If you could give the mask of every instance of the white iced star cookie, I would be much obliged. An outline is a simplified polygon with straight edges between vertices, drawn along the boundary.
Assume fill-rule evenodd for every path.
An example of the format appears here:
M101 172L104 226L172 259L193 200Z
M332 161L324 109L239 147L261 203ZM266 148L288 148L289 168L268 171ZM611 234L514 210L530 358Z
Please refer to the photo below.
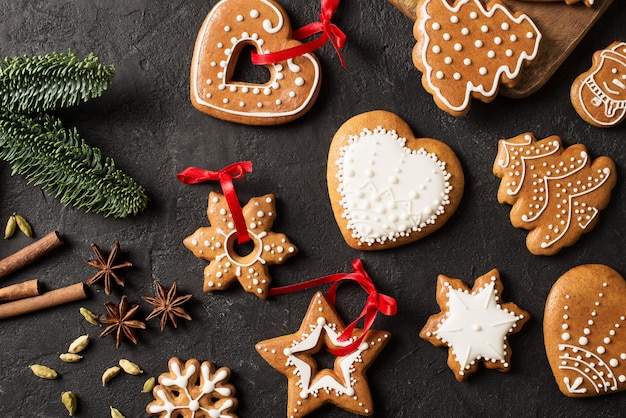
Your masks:
M507 372L510 368L511 350L507 341L508 335L518 332L531 316L512 302L503 303L500 296L503 289L498 270L495 269L476 279L471 289L460 280L439 275L437 285L437 301L441 309L440 313L431 316L420 333L420 337L437 346L449 346L448 364L458 381L462 381L478 369L481 360L487 368Z

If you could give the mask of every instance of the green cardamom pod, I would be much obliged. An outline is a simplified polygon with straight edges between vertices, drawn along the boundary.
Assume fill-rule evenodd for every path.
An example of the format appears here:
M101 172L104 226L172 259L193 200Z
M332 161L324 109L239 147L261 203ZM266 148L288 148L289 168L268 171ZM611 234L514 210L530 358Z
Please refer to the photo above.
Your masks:
M89 335L82 335L74 340L70 345L68 349L68 353L74 354L78 353L82 351L86 348L89 343Z
M102 385L104 386L114 377L121 372L121 368L117 366L114 366L109 368L103 373L101 380L102 380Z
M111 418L126 418L119 410L111 406L110 408L111 414Z
M16 231L17 223L15 215L14 214L9 217L9 218L6 225L4 239L8 239L12 237Z
M45 379L53 380L57 378L58 377L58 373L53 369L49 368L49 367L37 364L34 364L29 366L33 373L38 377Z
M63 392L61 396L61 400L63 404L66 408L69 414L69 416L73 416L73 415L77 408L77 399L74 393L70 391L65 391L67 392Z
M79 361L83 359L83 356L73 353L64 353L59 356L59 358L63 361L69 363L74 363Z
M14 216L16 220L17 225L22 232L28 237L32 237L33 233L31 225L28 223L24 217L18 214L15 214Z
M150 377L145 381L141 392L144 393L151 393L156 384L156 380L155 377Z
M136 364L128 360L124 359L120 359L119 362L119 366L127 373L133 375L137 375L143 373L143 370Z
M93 325L100 326L101 328L102 324L99 322L98 317L98 315L97 315L91 311L81 306L80 311L81 315L85 318L86 321Z

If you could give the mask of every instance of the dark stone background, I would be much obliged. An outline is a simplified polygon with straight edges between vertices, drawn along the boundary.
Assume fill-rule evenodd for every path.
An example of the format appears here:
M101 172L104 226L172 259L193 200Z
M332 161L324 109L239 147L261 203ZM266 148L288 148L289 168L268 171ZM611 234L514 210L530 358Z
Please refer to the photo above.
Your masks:
M381 291L398 299L398 316L378 318L374 327L392 332L393 339L368 372L377 417L456 416L618 416L625 403L621 393L587 400L569 400L558 391L545 356L542 333L543 302L555 280L568 269L584 263L605 263L626 274L625 184L620 180L594 231L554 257L534 257L524 246L526 232L512 227L508 219L510 207L496 202L499 180L491 172L498 139L532 131L539 137L560 135L566 145L585 143L592 157L611 155L623 177L626 165L626 123L609 130L594 129L577 116L568 99L572 79L589 68L592 53L617 39L626 39L626 2L617 0L545 87L528 99L514 100L499 97L489 105L474 101L470 115L456 119L439 110L420 84L421 75L411 64L412 24L391 5L381 0L343 1L334 20L348 35L344 71L329 44L317 53L324 71L320 97L308 114L291 124L273 127L253 127L224 122L201 114L192 107L188 98L189 66L197 31L215 1L90 0L86 1L1 0L0 12L0 52L4 56L72 50L83 57L93 51L105 64L114 63L118 71L112 87L103 97L59 113L69 126L76 126L89 144L97 147L146 187L152 201L145 213L123 220L107 219L65 206L10 172L8 164L0 165L0 218L4 221L14 210L30 219L37 236L59 229L67 245L2 281L4 286L37 277L50 289L88 279L95 271L84 262L93 257L90 241L108 250L116 240L121 240L123 256L136 266L125 274L128 286L107 298L100 286L91 287L89 300L0 322L0 416L58 417L67 415L60 401L60 392L72 389L80 399L78 417L106 417L111 404L130 417L142 416L153 396L139 393L145 378L166 372L169 357L196 358L231 368L240 404L237 413L243 417L284 417L287 391L286 378L267 365L253 349L257 341L297 331L314 289L263 301L243 291L237 283L223 293L203 294L201 274L206 263L193 257L180 241L200 226L206 226L207 192L220 189L216 182L187 187L176 180L175 173L190 165L217 169L237 160L252 159L255 171L235 184L241 201L270 192L277 194L279 216L274 229L287 234L301 251L282 266L270 268L276 285L290 284L336 272L348 272L353 258L361 257ZM376 108L398 113L419 135L443 140L455 150L464 165L467 184L459 211L439 232L425 239L393 250L370 253L354 251L344 243L332 217L325 181L327 150L334 132L349 117ZM510 374L481 370L461 385L446 365L447 350L434 347L417 336L429 315L439 311L435 298L436 275L442 273L469 283L492 268L500 269L505 286L505 299L516 302L533 316L522 332L510 338L514 354ZM113 338L97 339L98 329L85 322L78 312L80 305L104 314L103 303L127 294L131 302L139 304L141 295L152 295L154 278L168 286L177 279L182 292L194 294L188 306L194 321L159 333L157 321L150 322L138 346L126 344L116 351ZM283 0L295 28L317 19L318 1ZM365 295L353 284L341 287L339 309L346 321L357 316ZM146 370L141 378L122 374L102 388L100 374L122 358L133 360ZM74 338L87 332L93 338L82 362L68 365L57 358ZM39 362L57 369L62 377L54 382L36 379L27 367ZM32 241L20 235L0 243L0 257L9 255ZM329 405L311 416L352 416ZM142 301L142 316L151 311Z

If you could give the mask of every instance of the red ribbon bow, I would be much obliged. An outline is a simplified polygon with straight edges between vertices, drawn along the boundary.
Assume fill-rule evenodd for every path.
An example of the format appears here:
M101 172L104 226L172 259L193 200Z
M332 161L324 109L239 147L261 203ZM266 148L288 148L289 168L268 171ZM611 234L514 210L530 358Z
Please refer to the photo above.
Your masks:
M340 50L345 46L346 36L344 32L331 22L331 18L339 5L340 0L321 0L321 12L319 16L320 21L311 23L295 30L292 35L292 39L301 40L317 34L322 33L320 37L316 39L291 48L280 51L264 54L251 53L251 59L253 64L258 65L266 65L294 58L313 51L321 47L328 41L329 41L335 50L340 60L342 67L346 69L346 65Z
M190 167L175 175L183 184L195 184L207 181L212 181L219 180L223 192L227 201L228 206L231 213L237 234L237 239L240 244L250 241L250 239L243 214L232 180L243 178L244 174L252 171L252 163L249 161L243 161L228 165L228 166L216 172L202 169L194 167Z
M397 311L397 305L395 299L389 296L379 293L376 289L372 280L365 270L361 260L357 258L352 263L353 273L338 273L301 283L270 289L269 294L270 296L290 293L329 283L333 283L325 295L332 306L335 306L336 300L336 293L339 283L344 280L352 280L357 282L368 294L366 304L358 318L347 326L337 339L340 341L347 341L351 336L359 320L364 319L363 332L361 336L348 345L340 348L327 351L336 356L345 356L355 351L364 339L367 333L372 326L379 311L384 315L389 316L395 315Z

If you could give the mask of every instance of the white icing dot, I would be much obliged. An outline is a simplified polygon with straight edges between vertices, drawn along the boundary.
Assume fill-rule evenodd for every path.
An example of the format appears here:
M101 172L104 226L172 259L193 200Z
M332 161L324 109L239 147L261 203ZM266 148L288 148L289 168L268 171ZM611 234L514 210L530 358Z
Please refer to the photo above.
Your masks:
M238 22L242 22L244 19L243 15L238 15L237 14L236 19Z
M510 57L513 56L513 51L511 49L507 49L505 52L506 56Z
M441 71L437 71L436 74L436 78L441 80L442 79L444 78L444 73Z
M305 83L304 79L301 77L297 77L295 80L296 87L297 86L303 86Z
M459 20L457 16L456 15L452 15L454 16L451 16L450 21L452 23L458 23Z
M476 12L472 11L469 16L470 16L471 19L475 19L478 18L478 14Z
M463 29L462 27L461 33L464 35L468 35L470 33L469 29L464 27Z
M535 35L534 34L533 32L529 32L526 34L526 38L531 39L533 39Z
M507 22L503 22L501 26L502 30L508 30L510 27L508 23Z
M462 44L458 43L457 42L454 46L454 50L457 51L457 52L462 50L463 48Z
M456 71L453 75L453 78L458 81L459 80L461 79L461 74L457 72Z
M258 18L259 16L259 11L255 9L252 9L250 12L250 17L253 18Z
M480 67L479 72L482 75L486 75L488 71L486 67Z
M582 337L579 338L579 344L583 346L587 345L589 341L587 337L582 336Z
M617 359L613 358L611 360L610 358L609 364L613 367L617 367L619 365L619 361Z
M621 374L618 378L619 382L620 382L622 383L626 381L626 376L622 375Z
M571 335L570 334L566 332L567 333L563 333L561 337L563 341L569 341L571 337Z
M464 61L463 61L466 66L472 65L471 64L472 62L470 58L465 58Z
M443 37L444 40L448 41L452 38L451 37L449 33L444 33L442 37Z
M517 40L517 36L514 34L513 33L510 37L510 41L512 42L516 42Z
M476 40L475 43L475 47L477 48L481 48L483 46L483 42L480 40Z
M436 45L432 47L432 52L436 54L439 54L441 52L441 48L437 45Z
M451 64L452 62L452 58L450 57L445 57L444 59L444 63L447 64Z
M490 58L494 58L496 55L494 51L493 50L489 50L491 51L488 51L487 56Z
M497 35L494 39L494 43L497 45L500 45L502 43L502 39L498 36Z
M433 22L432 26L431 26L433 30L437 31L441 29L441 25L437 22Z
M483 33L487 33L489 30L488 26L484 25L481 26L481 30Z
M225 33L226 32L230 32L231 29L230 26L226 25L224 28Z

